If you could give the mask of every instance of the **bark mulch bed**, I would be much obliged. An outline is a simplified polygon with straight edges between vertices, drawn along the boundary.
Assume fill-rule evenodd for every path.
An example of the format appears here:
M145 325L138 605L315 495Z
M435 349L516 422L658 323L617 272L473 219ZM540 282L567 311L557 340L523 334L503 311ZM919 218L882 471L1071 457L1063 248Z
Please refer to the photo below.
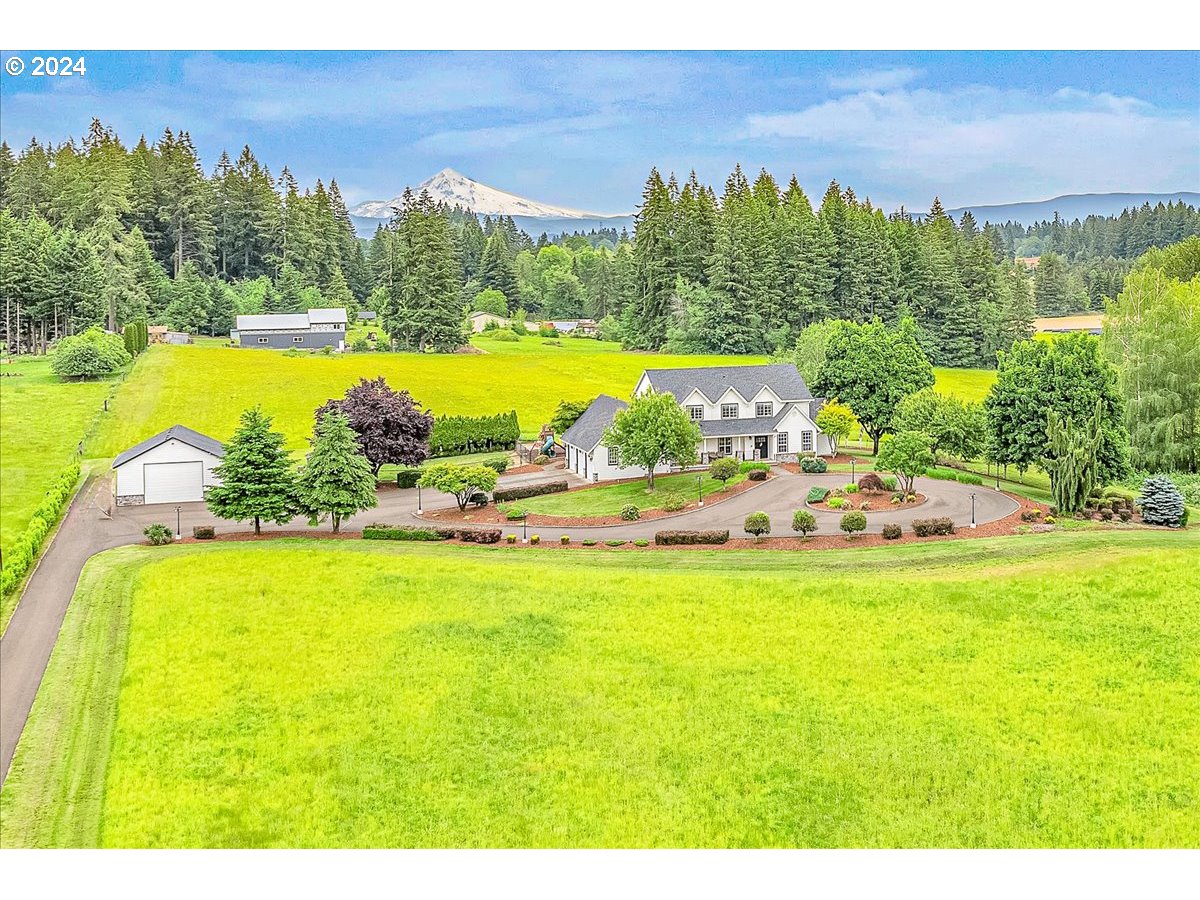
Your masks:
M857 461L864 474L869 471L874 471L870 468L871 462L860 457L843 454L832 457L820 457L829 465L850 465L852 460ZM790 473L807 475L820 473L804 473L799 463L791 462L778 464L780 468ZM843 473L830 473L823 474L845 474Z
M828 505L828 500L833 497L832 493L826 500L819 503L806 502L806 506L812 509L833 513L844 513L852 511L861 511L869 515L873 513L904 510L917 508L927 502L928 498L920 492L914 492L917 498L914 502L902 502L898 504L891 503L891 492L872 493L861 492L846 495L847 504L840 508L833 508ZM860 510L858 505L865 500L870 503L870 509Z
M484 508L469 507L463 512L455 507L423 511L420 515L423 519L451 524L494 525L512 527L520 525L521 519L509 520L494 504ZM556 527L593 527L635 524L622 519L617 515L572 517L531 514L525 520L529 526ZM755 482L747 479L723 490L711 493L705 496L705 509L771 480L769 474L767 480ZM680 510L644 509L637 521L648 521L671 518L696 510L698 506L696 500L691 500ZM573 489L577 491L591 490L605 485L597 485Z

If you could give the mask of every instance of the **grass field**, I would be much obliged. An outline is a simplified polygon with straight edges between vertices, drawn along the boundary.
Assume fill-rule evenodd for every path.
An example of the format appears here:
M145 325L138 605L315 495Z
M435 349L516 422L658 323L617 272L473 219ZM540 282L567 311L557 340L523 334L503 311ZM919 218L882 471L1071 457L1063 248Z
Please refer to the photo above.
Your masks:
M767 846L1200 846L1200 569L1200 531L1184 533L1094 531L832 552L573 552L303 541L123 549L95 558L86 569L0 801L4 846L192 847Z
M271 414L293 450L306 449L315 407L341 394L360 377L385 376L393 387L406 389L437 414L488 414L516 408L524 435L534 436L562 399L585 399L602 392L627 397L643 368L760 363L762 358L681 356L619 352L619 345L591 340L527 338L515 343L498 342L487 336L477 336L473 344L487 352L476 354L430 355L375 353L288 357L281 353L198 346L153 348L139 365L138 377L129 379L119 393L116 410L86 449L90 456L106 458L177 422L224 440L231 434L243 409L258 402ZM982 395L994 373L982 371L938 370L939 387L968 396Z
M654 492L647 492L645 479L534 497L501 505L502 510L513 507L544 515L585 517L618 515L624 505L633 504L641 510L659 509L669 497L678 496L687 501L695 501L698 491L696 472L656 477ZM698 488L706 496L722 490L722 483L703 474ZM731 486L745 480L746 475L740 473L727 483Z
M112 384L106 381L82 382L63 382L52 374L47 357L22 357L0 366L0 468L0 548L5 548L24 528L47 490L61 471L69 464L87 428L99 412Z

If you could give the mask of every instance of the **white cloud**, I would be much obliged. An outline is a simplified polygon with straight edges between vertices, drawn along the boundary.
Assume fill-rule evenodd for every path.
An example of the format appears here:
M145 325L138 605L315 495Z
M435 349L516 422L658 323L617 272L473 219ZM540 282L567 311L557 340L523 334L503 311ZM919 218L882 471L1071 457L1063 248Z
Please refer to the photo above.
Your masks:
M544 152L546 140L569 140L582 133L617 127L624 122L624 117L610 112L600 112L585 115L544 119L517 124L470 129L450 129L427 135L414 142L413 148L424 152L454 154L468 154L486 153L527 143L534 143Z
M826 146L843 160L854 159L861 170L890 173L891 179L956 201L980 203L1042 196L1047 190L1056 193L1120 190L1176 190L1200 183L1200 123L1195 115L1166 112L1138 99L1065 88L1049 95L975 86L943 91L924 89L860 92L789 112L749 115L745 120L741 139Z
M879 91L892 90L905 86L918 78L924 73L920 70L908 67L894 67L896 68L868 70L840 76L830 76L829 81L830 87L839 91Z

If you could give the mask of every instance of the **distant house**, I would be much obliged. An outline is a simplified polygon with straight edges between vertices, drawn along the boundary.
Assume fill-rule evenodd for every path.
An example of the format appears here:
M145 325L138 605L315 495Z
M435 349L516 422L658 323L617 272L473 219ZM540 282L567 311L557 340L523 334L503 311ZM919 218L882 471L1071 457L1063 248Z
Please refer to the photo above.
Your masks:
M175 425L119 454L112 464L115 475L114 495L118 506L203 501L205 488L221 482L212 470L223 459L224 447L219 441L180 425Z
M1040 256L1034 256L1030 257L1015 257L1015 264L1023 267L1028 270L1033 270L1037 268L1040 262Z
M1067 316L1036 318L1033 324L1035 333L1054 334L1076 332L1084 332L1094 335L1100 335L1103 331L1103 315L1099 313Z
M485 311L473 312L468 318L468 322L472 333L479 333L485 331L490 325L499 328L507 328L511 326L513 320Z
M824 400L812 396L794 364L778 364L645 370L634 389L634 397L651 390L671 394L698 426L702 436L696 452L700 463L727 456L745 460L793 461L802 456L831 455L830 441L814 422ZM618 411L628 404L602 394L562 436L568 469L589 480L635 477L647 474L642 470L620 467L616 451L603 445L603 435Z
M147 328L149 344L166 344L183 345L191 342L191 337L185 332L173 331L164 325L152 325Z
M359 310L357 314L357 321L364 322L375 322L377 319L377 313L373 310Z
M347 325L347 314L344 308L309 309L306 313L292 313L237 316L236 327L231 333L231 339L243 347L272 349L332 347L339 350L344 350Z
M580 319L578 320L549 320L540 323L540 327L554 330L564 334L577 333L582 335L595 336L598 332L598 326L595 320L589 319Z

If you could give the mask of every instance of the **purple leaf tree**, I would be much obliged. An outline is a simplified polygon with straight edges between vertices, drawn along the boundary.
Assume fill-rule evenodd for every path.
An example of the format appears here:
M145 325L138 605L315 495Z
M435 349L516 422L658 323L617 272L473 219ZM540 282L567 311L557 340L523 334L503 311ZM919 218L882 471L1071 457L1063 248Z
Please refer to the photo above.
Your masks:
M317 422L329 411L336 409L346 415L351 428L357 435L361 452L370 462L377 477L383 464L418 465L429 457L429 440L435 417L427 410L423 410L406 390L393 391L383 376L371 380L360 378L359 383L348 389L343 399L329 401L316 411Z

